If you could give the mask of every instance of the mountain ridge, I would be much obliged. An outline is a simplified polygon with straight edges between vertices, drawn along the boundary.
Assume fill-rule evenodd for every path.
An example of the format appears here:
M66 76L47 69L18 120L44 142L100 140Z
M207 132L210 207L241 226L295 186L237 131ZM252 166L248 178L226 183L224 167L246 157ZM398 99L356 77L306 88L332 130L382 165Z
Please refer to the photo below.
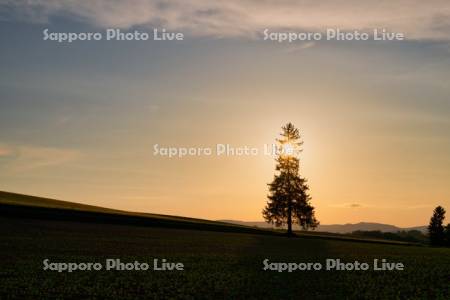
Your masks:
M427 231L427 226L402 227L398 227L394 225L372 222L359 222L357 223L335 224L323 225L319 225L316 230L317 231L337 233L350 233L354 231L360 230L365 231L373 231L378 230L384 232L394 232L406 230L416 230L420 231L424 233ZM252 222L252 221L226 220L217 220L221 222L230 223L238 225L242 225L258 227L263 228L273 228L274 226L265 222L259 221ZM301 230L297 224L294 228L296 230Z

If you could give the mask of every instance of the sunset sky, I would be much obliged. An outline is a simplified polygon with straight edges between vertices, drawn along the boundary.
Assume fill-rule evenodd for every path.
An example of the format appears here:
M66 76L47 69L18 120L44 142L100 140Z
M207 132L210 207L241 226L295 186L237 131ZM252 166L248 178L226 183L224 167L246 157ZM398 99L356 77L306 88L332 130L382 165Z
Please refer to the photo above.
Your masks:
M262 221L261 211L266 203L267 185L273 178L275 163L272 157L264 155L236 157L210 156L171 158L153 155L154 144L176 147L213 147L217 144L258 147L273 143L285 123L291 122L300 129L304 143L301 157L301 174L308 179L317 217L322 224L365 222L387 223L405 227L427 224L434 207L440 204L450 210L450 4L446 1L347 1L339 5L334 1L276 1L143 1L114 1L115 7L106 1L0 1L0 190L36 195L120 209L214 219ZM264 29L320 32L329 27L347 30L382 28L405 33L407 41L327 41L283 43L262 40L261 33ZM150 31L155 27L185 33L184 41L79 41L71 43L44 41L42 31L46 28L54 32L89 32L115 28Z

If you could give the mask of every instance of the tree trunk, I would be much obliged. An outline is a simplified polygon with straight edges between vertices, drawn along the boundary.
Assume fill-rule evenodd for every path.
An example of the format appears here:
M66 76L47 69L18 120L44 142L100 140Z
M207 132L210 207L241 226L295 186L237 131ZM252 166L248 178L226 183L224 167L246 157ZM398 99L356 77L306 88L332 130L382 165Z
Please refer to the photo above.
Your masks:
M292 236L293 235L292 230L292 210L291 205L289 202L288 209L288 217L287 221L288 229L287 234L288 236Z
M288 236L292 236L293 235L292 230L292 203L291 199L288 199L288 217L287 221L288 229L287 234ZM291 197L291 188L290 173L290 169L288 169L287 173L288 189L287 187L288 193L288 197Z

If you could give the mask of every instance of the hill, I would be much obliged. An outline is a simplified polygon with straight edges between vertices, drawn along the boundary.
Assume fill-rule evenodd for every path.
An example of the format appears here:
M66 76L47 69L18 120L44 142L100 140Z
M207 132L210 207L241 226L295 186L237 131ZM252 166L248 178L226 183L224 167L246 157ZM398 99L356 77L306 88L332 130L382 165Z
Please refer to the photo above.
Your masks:
M157 214L134 212L125 211L78 203L59 200L47 198L0 191L0 204L8 206L17 206L22 208L26 207L47 208L57 209L76 212L86 212L106 214L122 216L137 217L143 217L157 221L162 221L182 222L184 226L186 222L230 227L231 224L239 228L245 227L247 229L256 229L255 227L262 229L273 229L271 225L264 222L251 222L231 220L224 220L212 221L203 219ZM421 231L426 231L426 226L410 228L400 228L392 225L376 223L361 222L356 224L332 225L319 225L315 232L346 233L350 233L357 230L366 231L371 231L378 230L384 232L394 232L402 230L410 230L415 229Z
M427 229L427 226L419 226L415 227L403 228L392 225L379 223L367 222L359 222L361 223L349 224L351 223L343 224L319 225L316 231L324 232L337 233L350 233L354 231L372 231L391 232L395 232L405 230L417 230L425 233ZM221 222L234 224L246 226L251 226L261 228L273 228L273 226L265 222L237 221L239 220L218 220ZM300 227L294 226L294 230L300 230Z
M0 299L139 299L293 299L303 298L314 299L449 299L450 249L399 245L337 238L331 234L319 233L308 233L296 238L288 238L269 230L256 229L210 221L169 216L159 217L154 215L105 210L90 206L84 211L76 204L61 203L39 198L1 192L0 217ZM119 260L124 263L143 262L153 266L154 260L183 263L184 271L131 271L109 270L63 272L44 270L44 262L47 258L51 263L96 263L105 265L105 259ZM281 272L265 269L265 260L275 263L317 263L325 265L327 259L338 259L344 263L363 262L372 266L368 271L348 271L330 270ZM373 271L374 259L402 263L406 268L402 271Z
M144 226L158 226L162 227L207 230L233 232L245 232L265 234L279 234L271 230L254 228L245 226L201 219L167 215L133 212L124 211L77 203L8 192L0 191L0 215L12 218L12 217L42 219L99 223L122 224Z
M199 230L274 235L283 235L285 232L269 227L263 227L249 226L250 222L220 221L212 221L203 219L157 214L124 211L66 201L7 192L0 191L0 215L12 218L25 218L82 222L115 224L185 229L192 230ZM363 236L347 236L330 232L316 231L297 231L296 235L305 238L312 239L312 238L356 241L370 243L397 244L409 245L416 244L416 241L410 241L386 239L381 237Z

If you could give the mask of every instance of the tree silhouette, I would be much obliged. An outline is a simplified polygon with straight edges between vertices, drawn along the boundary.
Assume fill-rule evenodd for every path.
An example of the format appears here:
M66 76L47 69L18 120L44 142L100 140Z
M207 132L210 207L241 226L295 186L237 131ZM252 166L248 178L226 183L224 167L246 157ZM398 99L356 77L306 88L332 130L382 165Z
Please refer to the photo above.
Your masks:
M446 246L449 246L450 248L450 223L448 223L444 230L444 235L445 237L444 236Z
M445 210L443 207L439 206L434 209L428 228L430 243L433 245L443 245L444 243L445 236L444 235L444 229L443 222L445 218Z
M314 229L320 223L315 219L314 207L310 205L311 198L309 194L309 188L305 179L299 175L299 162L298 153L302 151L300 148L303 143L300 138L299 130L289 123L282 127L281 139L277 139L278 147L278 151L276 161L276 173L273 181L269 184L269 192L267 204L263 211L263 215L266 221L278 227L280 226L287 225L288 231L288 235L292 235L292 224L298 224L305 230L310 228Z

